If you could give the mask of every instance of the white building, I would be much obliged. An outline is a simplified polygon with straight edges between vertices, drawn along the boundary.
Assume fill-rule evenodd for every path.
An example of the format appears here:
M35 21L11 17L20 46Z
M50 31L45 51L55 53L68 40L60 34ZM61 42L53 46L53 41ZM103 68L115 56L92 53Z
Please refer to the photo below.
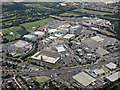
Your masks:
M37 37L34 35L24 35L23 38L31 40L37 40Z
M31 43L29 43L25 41L20 40L13 45L14 46L17 48L28 48L32 47Z
M69 31L70 33L71 34L75 34L73 35L80 34L81 30L82 32L82 27L80 25L76 25L76 26L71 27Z
M109 81L113 82L119 79L120 77L120 72L119 71L115 73L114 73L111 75L106 77Z
M46 34L44 32L36 31L37 32L33 32L33 34L38 36L38 38L40 38L44 36Z
M65 53L66 51L66 49L62 46L58 47L56 47L56 48L59 54L60 53Z
M74 34L68 34L63 37L65 39L69 39L74 37Z
M109 63L105 65L108 69L113 70L117 68L117 65L112 62Z
M105 73L106 72L102 69L94 69L96 70L91 70L97 75L101 75Z

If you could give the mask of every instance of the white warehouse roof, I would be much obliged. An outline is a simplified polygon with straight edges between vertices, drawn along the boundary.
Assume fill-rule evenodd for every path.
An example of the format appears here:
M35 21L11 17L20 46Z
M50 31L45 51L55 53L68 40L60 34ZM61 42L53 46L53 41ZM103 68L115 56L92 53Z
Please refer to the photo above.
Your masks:
M97 80L95 79L86 73L84 72L80 72L80 73L72 77L74 78L74 79L80 83L85 86L87 86L93 82Z
M96 75L105 73L106 72L102 69L97 69L93 70L93 71Z
M117 65L112 62L109 63L105 65L105 66L111 70L116 69Z
M43 32L37 31L35 32L34 33L34 34L40 36L44 36L45 33Z
M117 72L107 77L106 78L112 82L113 82L120 78L120 72Z
M57 47L56 50L57 48L58 52L65 52L66 51L64 47L60 46L62 47Z
M91 37L94 41L98 42L102 41L100 42L104 41L104 39L98 36L93 36L95 37Z
M59 30L53 29L49 29L48 33L49 32L50 33L54 33L58 31Z
M72 34L68 34L66 35L62 38L69 39L71 38L75 36Z

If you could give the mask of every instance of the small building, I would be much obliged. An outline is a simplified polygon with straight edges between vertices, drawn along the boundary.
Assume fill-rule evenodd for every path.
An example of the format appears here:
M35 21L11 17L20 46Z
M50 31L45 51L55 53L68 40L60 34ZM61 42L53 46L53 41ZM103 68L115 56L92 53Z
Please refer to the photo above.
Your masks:
M16 35L12 32L11 32L8 34L14 37Z
M105 74L105 71L102 69L94 69L96 70L91 70L97 75L101 75Z
M74 35L72 34L68 34L63 37L65 39L69 39L74 37Z
M69 31L69 29L67 28L62 28L56 32L59 34L64 34L64 35L68 33Z
M49 34L57 32L59 30L55 29L49 29L48 33L51 33Z
M109 63L105 65L108 69L113 70L115 70L117 67L117 65L112 62Z
M56 37L61 38L62 38L63 34L55 34Z
M91 27L92 25L92 24L84 22L82 22L82 25L87 27Z
M116 72L111 75L106 77L106 79L107 79L112 82L113 82L119 79L120 77L120 71L119 71L117 72Z
M65 61L65 65L69 66L73 65L72 58L70 57L65 57L66 58L63 58L64 63Z
M57 39L57 37L51 36L49 36L48 39L53 40Z
M66 52L66 49L62 46L58 47L56 47L56 48L58 52L58 53L63 54Z

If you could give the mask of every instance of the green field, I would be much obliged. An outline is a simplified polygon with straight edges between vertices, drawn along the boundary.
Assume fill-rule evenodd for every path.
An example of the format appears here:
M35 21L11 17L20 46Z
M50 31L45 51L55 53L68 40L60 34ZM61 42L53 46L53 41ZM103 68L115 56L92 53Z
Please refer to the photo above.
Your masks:
M81 15L70 13L64 13L60 14L60 16L79 16Z
M44 25L54 20L53 18L49 18L45 19L33 22L29 23L26 23L19 25L25 27L26 30L28 30L32 28L33 27L43 26Z
M3 37L10 41L17 39L15 38L17 37L13 37L9 35Z
M72 11L85 13L91 14L100 15L114 15L111 13L109 13L97 11L88 10L84 9L76 9Z
M19 34L15 31L22 30L22 28L20 27L14 27L12 28L3 29L2 32L4 34L10 34L8 33L12 32L16 35Z

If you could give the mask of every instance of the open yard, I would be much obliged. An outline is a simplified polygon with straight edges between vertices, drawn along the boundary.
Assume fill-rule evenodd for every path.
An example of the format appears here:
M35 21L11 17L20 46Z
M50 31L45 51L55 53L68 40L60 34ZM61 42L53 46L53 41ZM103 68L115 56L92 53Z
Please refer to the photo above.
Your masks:
M49 76L37 76L35 77L37 82L41 83L51 79Z
M60 14L60 16L79 16L81 15L70 13L64 13Z
M32 28L33 27L43 26L44 25L54 20L53 18L48 18L46 19L45 19L33 22L21 24L20 26L26 27L24 28L27 30L28 30Z
M84 9L76 9L72 11L85 13L91 14L100 15L114 15L111 13L109 13L97 11L88 10Z

